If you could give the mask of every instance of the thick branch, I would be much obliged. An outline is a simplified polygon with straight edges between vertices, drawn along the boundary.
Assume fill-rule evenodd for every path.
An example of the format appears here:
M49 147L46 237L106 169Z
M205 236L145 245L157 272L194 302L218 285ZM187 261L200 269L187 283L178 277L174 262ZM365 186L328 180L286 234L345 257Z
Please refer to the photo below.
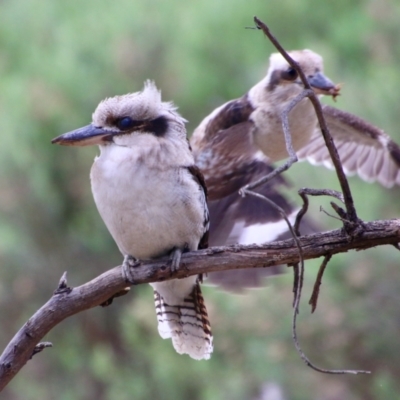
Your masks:
M31 317L10 342L0 358L0 392L7 384L26 363L34 353L35 347L50 330L63 320L72 315L104 303L114 295L124 289L127 285L122 276L121 267L115 267L89 282L78 287L70 289L66 287L66 279L63 280L64 286L53 295L48 302ZM135 278L138 284L175 278L182 278L189 275L242 268L268 267L280 264L290 264L299 262L299 253L294 241L288 240L261 245L216 247L182 255L182 267L172 275L166 259L144 263L134 271ZM400 219L380 221L366 223L363 230L356 236L350 237L345 234L343 230L338 230L306 236L299 238L304 254L304 259L310 259L345 252L352 249L359 250L386 244L397 245L400 241Z

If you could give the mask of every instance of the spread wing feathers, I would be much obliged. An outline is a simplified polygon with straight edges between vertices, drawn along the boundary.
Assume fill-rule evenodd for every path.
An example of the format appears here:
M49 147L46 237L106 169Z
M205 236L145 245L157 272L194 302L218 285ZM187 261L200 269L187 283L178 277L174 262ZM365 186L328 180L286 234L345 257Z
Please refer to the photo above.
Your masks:
M246 96L239 99L233 100L220 107L207 117L194 132L191 141L196 164L204 175L208 190L208 200L215 200L236 192L249 181L254 172L251 168L254 158L266 159L252 143L253 122L247 120L253 109Z
M255 147L252 143L251 133L253 126L253 122L247 121L233 126L228 129L220 131L215 135L213 139L204 146L201 152L194 151L195 159L196 163L203 173L208 189L208 200L214 200L224 197L234 192L236 192L253 178L259 165L255 162L258 158L261 162L267 159Z
M209 359L213 349L213 339L206 309L200 287L199 282L197 282L190 295L183 300L181 304L175 305L168 305L156 290L154 293L155 304L158 323L158 329L160 336L164 339L171 338L175 350L180 354L187 354L194 359L198 360L203 359Z
M400 185L400 148L385 132L361 119L349 113L324 105L323 110L328 127L333 138L345 171L348 175L357 174L367 182L377 181L384 186L389 188L395 185ZM322 164L329 168L333 168L333 165L321 133L318 126L314 132L309 143L299 151L297 153L299 159L306 159L313 164Z
M233 126L241 123L247 121L254 110L254 108L249 99L248 93L240 98L229 101L216 109L208 116L204 119L195 131L192 137L196 140L198 139L206 143L214 139L217 132L226 130ZM195 147L199 147L197 144Z

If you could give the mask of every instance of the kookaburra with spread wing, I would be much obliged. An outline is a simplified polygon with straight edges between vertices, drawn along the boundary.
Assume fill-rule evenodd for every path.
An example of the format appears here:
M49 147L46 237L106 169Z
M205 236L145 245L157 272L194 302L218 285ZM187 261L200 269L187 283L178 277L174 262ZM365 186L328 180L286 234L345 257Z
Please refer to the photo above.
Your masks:
M257 160L275 162L288 157L282 126L282 114L291 102L304 88L298 74L279 53L271 54L269 69L265 78L255 85L241 98L230 101L219 107L203 120L194 132L191 141L196 161L203 173L210 191L210 198L214 199L225 195L228 190L224 182L228 181L229 187L238 187L250 181L232 174L232 169L246 170L245 165ZM381 130L355 116L328 106L323 106L323 112L331 134L338 150L345 172L349 174L357 173L363 179L371 182L376 180L387 188L400 184L400 147L395 143ZM312 163L332 166L331 161L318 125L316 113L309 99L305 98L288 114L293 147L300 159L307 159ZM291 51L289 54L301 67L314 91L320 95L338 95L338 87L323 75L323 58L310 50ZM216 162L220 159L219 168L215 168Z
M209 219L204 182L201 173L195 165L186 134L185 121L178 113L172 103L162 102L160 93L152 82L148 81L141 92L106 99L99 104L93 115L93 120L90 125L54 138L53 143L75 146L98 145L101 153L95 160L90 173L93 196L99 212L125 259L124 267L129 276L129 265L135 259L153 259L171 254L173 268L178 268L181 252L207 247ZM199 283L198 277L193 276L182 279L153 283L159 334L164 338L171 338L176 351L181 354L188 354L195 359L208 359L213 349L211 330Z
M209 245L264 243L287 236L287 227L278 212L262 200L250 196L242 197L238 195L238 189L272 172L271 163L288 157L282 126L282 113L304 87L296 72L280 54L272 54L267 75L240 98L229 101L216 109L201 122L192 135L191 143L196 163L204 175L208 189L211 224ZM349 174L356 174L368 181L377 181L386 187L400 184L400 148L381 130L355 116L324 104L323 112L331 134L337 147L345 172ZM309 99L305 97L289 114L289 120L292 143L299 159L307 159L312 163L331 167L332 163L317 121L315 111ZM338 95L339 89L324 74L322 57L308 49L288 53L301 67L314 91L319 95ZM210 280L229 288L239 289L243 286L260 286L261 276L268 273L270 269L256 269L251 271L239 270L210 274ZM279 185L286 183L281 175L256 189L272 200L284 209L293 223L296 211L279 191ZM301 233L309 233L312 227L304 226Z

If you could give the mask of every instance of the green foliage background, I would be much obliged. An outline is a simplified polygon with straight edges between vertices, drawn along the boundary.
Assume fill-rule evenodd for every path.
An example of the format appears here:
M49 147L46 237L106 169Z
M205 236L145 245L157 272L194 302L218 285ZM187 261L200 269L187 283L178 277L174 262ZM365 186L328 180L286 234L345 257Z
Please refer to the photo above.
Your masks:
M67 269L70 285L79 285L120 262L122 258L97 213L90 193L88 173L97 148L73 149L49 145L52 137L90 122L90 116L101 98L140 90L146 78L154 79L163 92L164 100L174 100L187 120L189 133L214 107L241 95L264 75L273 47L259 31L243 29L252 25L253 14L265 21L287 49L310 48L324 56L326 75L344 85L336 106L356 114L380 126L400 142L399 124L400 82L400 3L396 0L337 0L333 2L310 0L204 0L200 2L149 0L71 0L67 2L44 0L2 0L0 6L0 341L3 348L27 318L50 297L62 273ZM45 337L56 346L33 358L1 395L9 400L130 399L282 399L356 400L397 398L400 389L399 296L400 292L399 253L391 247L337 256L327 270L318 310L311 316L306 302L319 263L307 263L307 276L298 332L304 349L318 365L329 368L357 368L373 370L371 376L331 376L315 373L301 362L291 342L291 274L272 279L267 288L236 296L210 288L204 289L215 338L215 353L210 361L197 362L175 353L170 342L159 339L150 287L138 287L106 309L95 309L68 319ZM386 190L353 178L351 182L360 216L367 220L400 217L399 189ZM302 186L338 188L333 172L299 163L287 176L294 184L289 194L296 201L295 190ZM316 198L311 213L323 226L338 227L339 223L319 212L320 203L328 210L328 202ZM282 393L280 397L271 397L274 390Z

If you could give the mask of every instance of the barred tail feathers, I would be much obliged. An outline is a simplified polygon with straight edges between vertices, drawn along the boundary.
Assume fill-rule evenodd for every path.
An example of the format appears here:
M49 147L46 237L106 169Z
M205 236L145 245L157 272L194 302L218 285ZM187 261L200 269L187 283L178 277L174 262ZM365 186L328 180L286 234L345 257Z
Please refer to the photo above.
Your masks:
M197 281L191 293L179 304L175 305L170 305L166 303L161 295L154 289L154 295L156 311L158 323L158 330L161 337L165 339L172 338L172 342L175 349L179 354L187 354L194 359L198 360L203 359L209 359L213 349L213 339L207 313L199 283Z

